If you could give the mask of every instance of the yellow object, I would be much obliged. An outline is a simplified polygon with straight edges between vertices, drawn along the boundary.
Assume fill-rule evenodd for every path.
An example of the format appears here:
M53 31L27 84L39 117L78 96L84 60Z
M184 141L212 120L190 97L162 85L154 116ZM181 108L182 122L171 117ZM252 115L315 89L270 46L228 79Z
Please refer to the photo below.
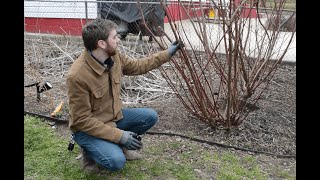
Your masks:
M51 116L55 117L58 112L60 111L62 107L64 102L61 102L55 109L51 114Z
M211 7L209 10L209 18L214 18L215 14L213 9Z

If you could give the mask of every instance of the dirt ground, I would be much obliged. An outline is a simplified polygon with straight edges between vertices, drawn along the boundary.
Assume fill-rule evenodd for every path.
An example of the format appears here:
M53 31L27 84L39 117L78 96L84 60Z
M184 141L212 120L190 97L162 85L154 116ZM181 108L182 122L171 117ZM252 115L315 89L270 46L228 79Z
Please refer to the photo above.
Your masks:
M163 101L162 103L152 104L150 106L156 109L160 116L160 122L151 130L157 132L169 132L186 135L190 134L196 137L207 140L235 146L269 152L276 154L289 155L296 155L296 65L282 65L278 70L269 88L263 95L256 105L257 105L258 109L252 112L244 122L244 123L237 128L235 128L229 133L223 130L209 128L204 124L188 115L181 105L178 100L174 99L170 101Z
M209 128L205 124L191 116L182 106L178 99L172 98L158 101L154 103L140 104L130 105L130 107L152 107L159 113L159 122L149 131L158 132L165 132L193 136L193 137L225 144L251 149L268 152L281 155L295 155L296 151L296 66L291 64L281 66L277 71L269 89L265 92L257 104L258 109L252 112L243 123L237 128L232 129L230 134L223 130ZM51 101L58 102L62 98L66 98L65 95L54 97L54 94L50 94L50 96L42 95L42 102L36 101L35 94L24 97L24 107L25 111L47 115L53 111L54 103ZM66 113L63 119L67 119Z

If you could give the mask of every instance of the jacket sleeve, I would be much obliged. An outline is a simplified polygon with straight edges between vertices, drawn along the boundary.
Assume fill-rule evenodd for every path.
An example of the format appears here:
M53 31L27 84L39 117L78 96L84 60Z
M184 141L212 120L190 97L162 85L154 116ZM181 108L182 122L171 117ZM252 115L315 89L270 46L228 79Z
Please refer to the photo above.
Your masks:
M122 135L122 130L118 129L119 128L108 126L110 125L105 124L94 117L94 116L91 112L90 97L87 85L73 76L69 76L67 79L67 85L69 101L69 106L71 118L69 123L70 129L74 128L82 131L90 135L103 139L117 143L119 143L120 139Z
M170 56L169 55L168 50L163 50L163 51L153 54L148 57L143 58L139 59L132 59L123 54L120 54L120 58L122 63L123 70L123 74L126 75L138 75L146 73L151 70L159 67L170 60Z

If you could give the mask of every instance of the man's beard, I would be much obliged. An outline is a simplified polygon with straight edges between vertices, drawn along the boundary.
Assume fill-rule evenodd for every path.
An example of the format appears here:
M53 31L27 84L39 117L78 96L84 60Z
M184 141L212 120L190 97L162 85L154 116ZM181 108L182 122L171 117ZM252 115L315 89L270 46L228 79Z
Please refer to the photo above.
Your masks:
M117 54L116 48L110 49L112 48L106 48L105 51L109 56L113 56Z

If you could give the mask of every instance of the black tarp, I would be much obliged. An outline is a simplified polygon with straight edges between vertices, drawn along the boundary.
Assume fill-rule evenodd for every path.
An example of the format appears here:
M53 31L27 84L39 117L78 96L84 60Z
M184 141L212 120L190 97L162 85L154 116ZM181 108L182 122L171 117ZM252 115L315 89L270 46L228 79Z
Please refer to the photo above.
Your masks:
M117 23L121 21L127 22L130 26L128 32L137 33L140 29L145 36L147 34L146 30L142 28L141 21L142 23L141 19L140 5L146 22L155 35L158 35L157 30L158 25L163 28L164 24L164 19L165 13L159 1L155 0L141 0L139 5L136 0L127 0L120 3L118 1L114 2L112 1L104 2L101 0L97 0L103 2L98 3L98 10L102 18L113 20Z

